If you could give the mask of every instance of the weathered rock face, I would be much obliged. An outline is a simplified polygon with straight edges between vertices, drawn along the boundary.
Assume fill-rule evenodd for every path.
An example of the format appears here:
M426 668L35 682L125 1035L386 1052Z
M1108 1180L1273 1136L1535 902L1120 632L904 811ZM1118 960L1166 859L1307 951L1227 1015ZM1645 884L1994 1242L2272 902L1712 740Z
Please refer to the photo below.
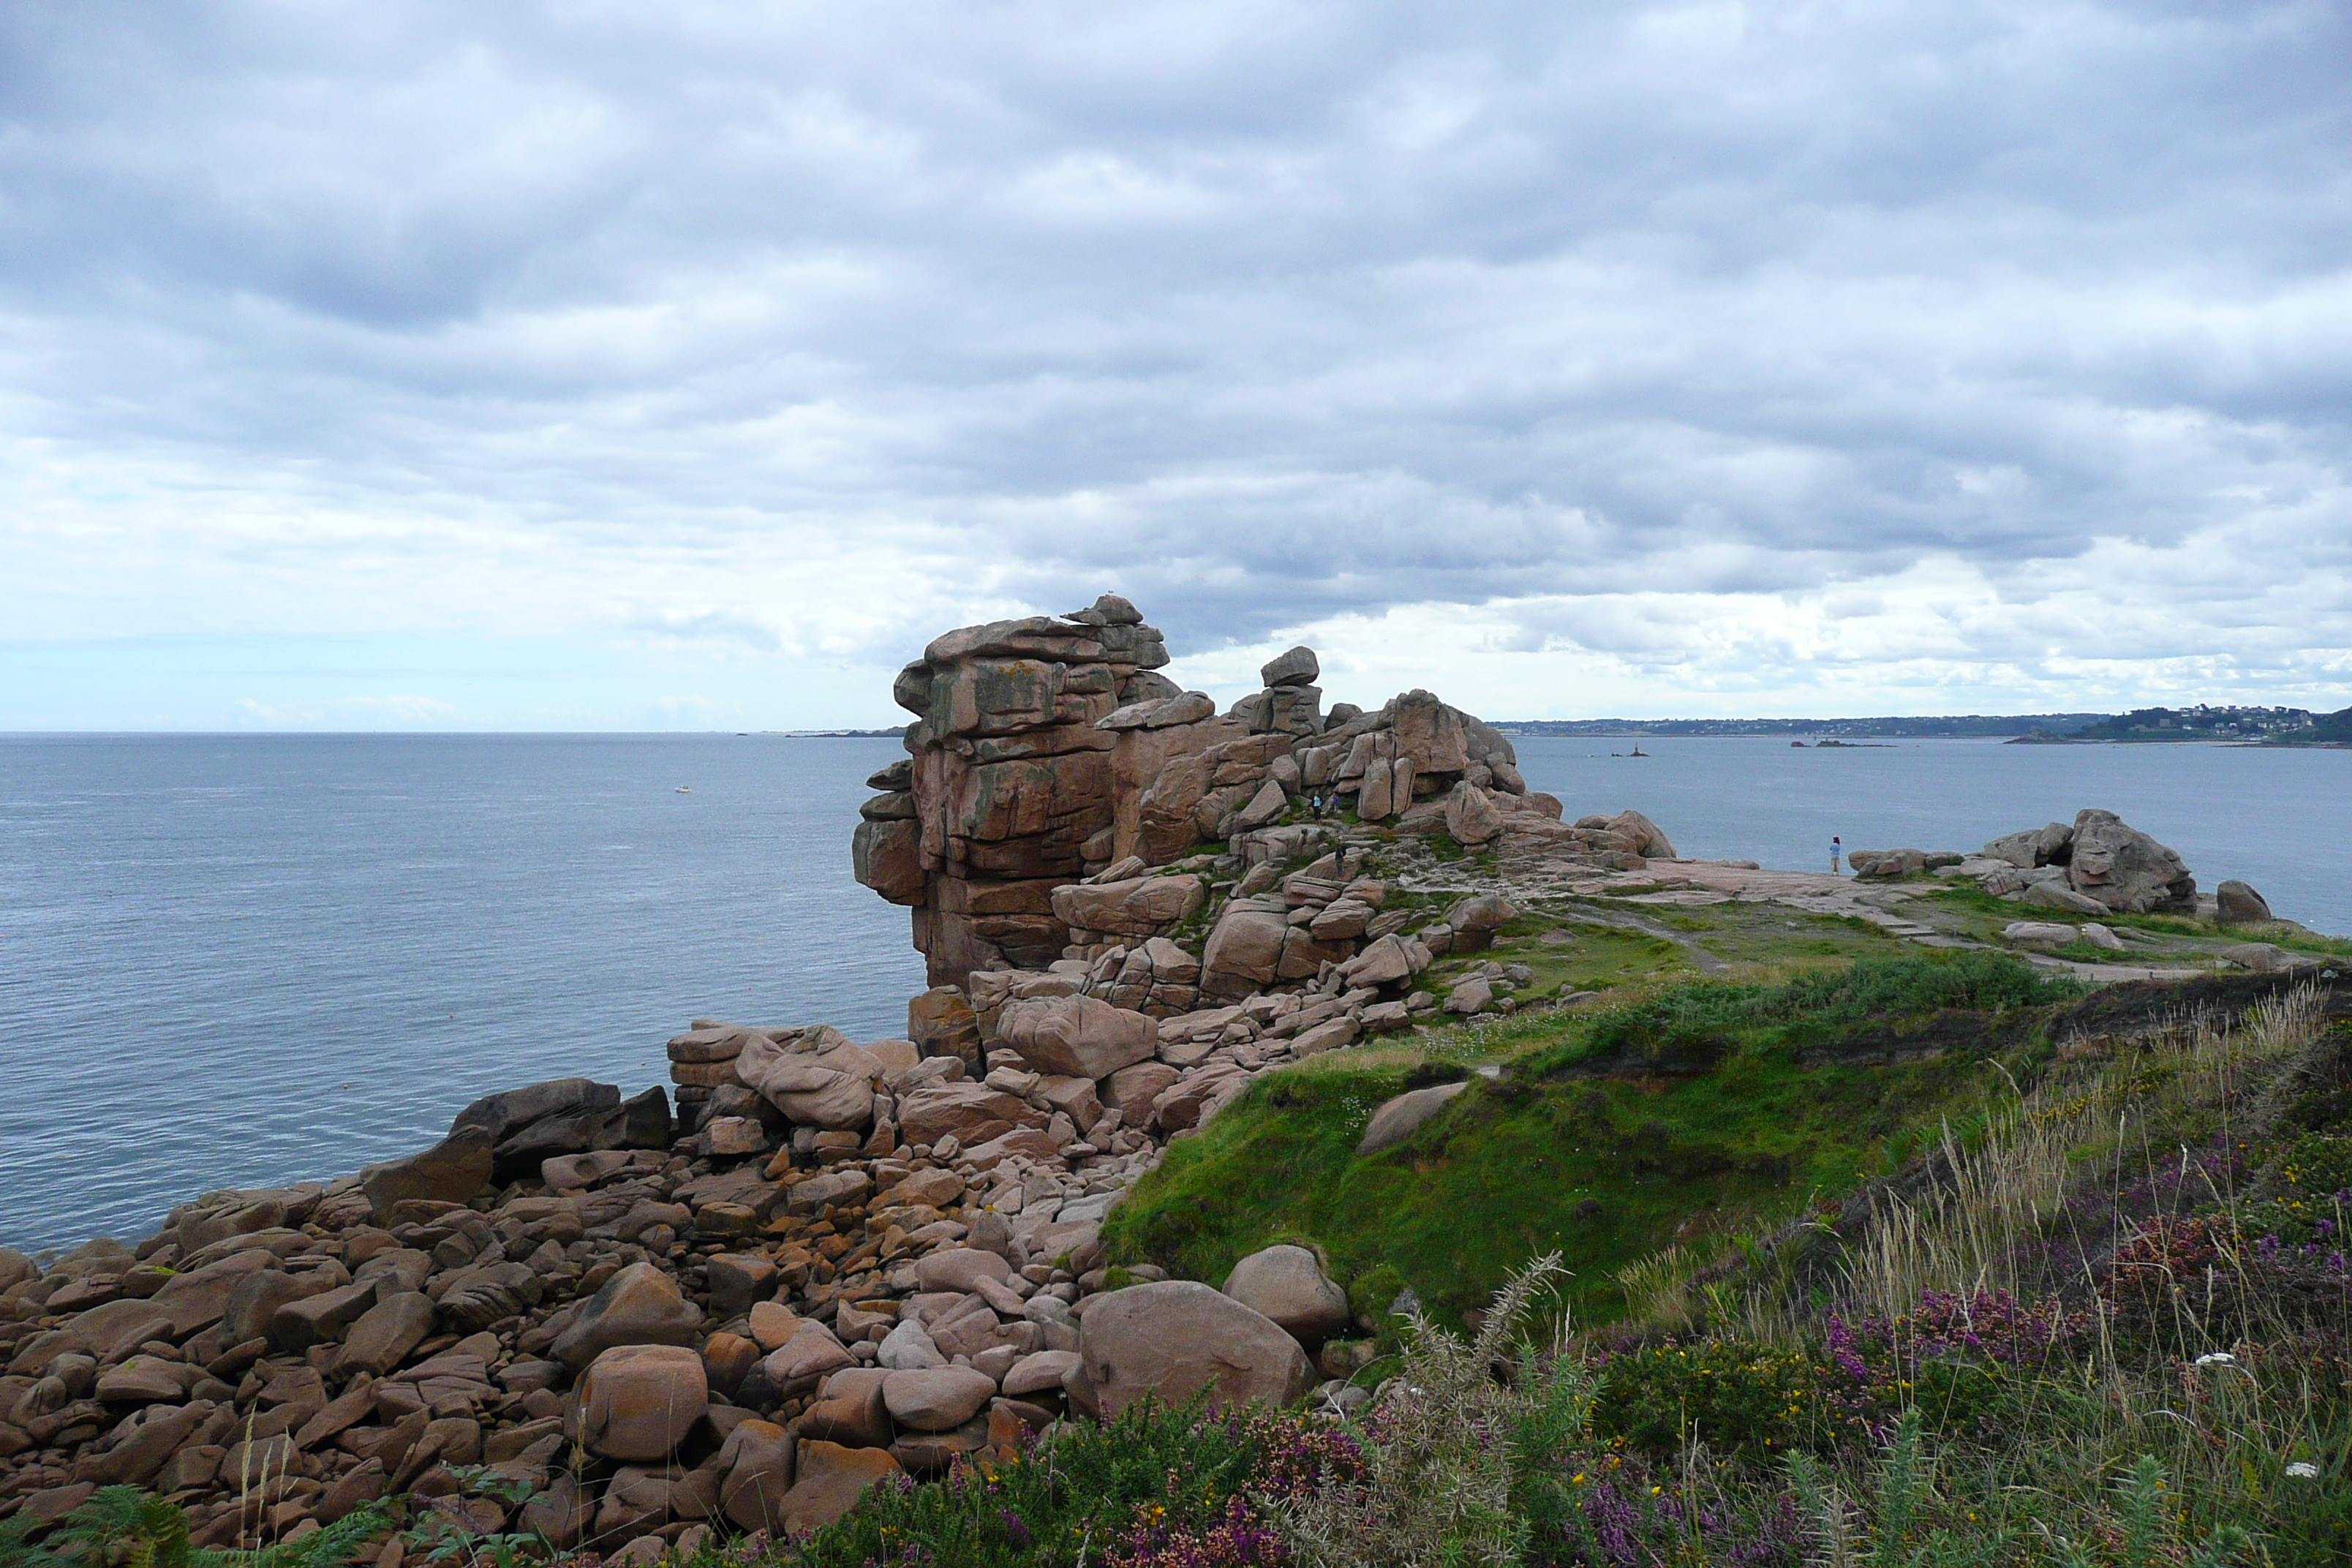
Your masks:
M1163 640L1125 600L1107 595L1093 606L1063 617L1039 616L963 628L935 639L894 684L894 698L918 718L906 737L911 765L875 776L882 795L866 807L854 844L854 868L860 881L915 911L915 936L936 984L955 983L974 967L1001 963L1042 964L1058 955L1067 931L1052 908L1051 890L1087 870L1090 847L1112 824L1111 734L1095 727L1124 703L1174 695L1171 683L1150 672L1168 660Z

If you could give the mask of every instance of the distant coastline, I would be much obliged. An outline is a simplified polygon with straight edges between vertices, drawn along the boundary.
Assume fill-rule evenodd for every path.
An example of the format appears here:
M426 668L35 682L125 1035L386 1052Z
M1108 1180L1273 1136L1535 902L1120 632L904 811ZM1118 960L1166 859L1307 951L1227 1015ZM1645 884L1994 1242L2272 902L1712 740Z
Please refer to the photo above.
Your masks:
M1879 742L1907 739L1997 739L2021 744L2173 743L2194 742L2285 747L2352 748L2352 708L2325 715L2295 708L2217 707L2200 704L2191 708L2139 710L2121 714L2095 713L1875 717L1539 720L1497 721L1495 728L1512 735L1591 738L1759 737Z

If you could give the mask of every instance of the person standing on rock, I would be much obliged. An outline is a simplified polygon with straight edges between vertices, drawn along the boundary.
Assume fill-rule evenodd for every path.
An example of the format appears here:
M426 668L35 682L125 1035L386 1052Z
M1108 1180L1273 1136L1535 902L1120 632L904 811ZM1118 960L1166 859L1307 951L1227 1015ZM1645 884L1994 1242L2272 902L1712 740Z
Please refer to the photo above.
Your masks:
M1843 850L1840 837L1833 835L1830 852L1831 872L1832 876L1842 875L1842 861Z

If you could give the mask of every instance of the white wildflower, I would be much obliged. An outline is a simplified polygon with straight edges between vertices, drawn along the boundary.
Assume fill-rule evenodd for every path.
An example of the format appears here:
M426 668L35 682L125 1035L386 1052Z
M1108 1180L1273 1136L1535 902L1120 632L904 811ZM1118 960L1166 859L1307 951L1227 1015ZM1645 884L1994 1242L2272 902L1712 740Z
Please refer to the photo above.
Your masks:
M2228 1366L2235 1363L2235 1357L2231 1352L2210 1352L2197 1357L2195 1364L2200 1367L2215 1366Z
M2284 1473L2289 1479L2316 1479L2319 1476L2319 1468L2315 1463L2299 1461L2286 1465Z

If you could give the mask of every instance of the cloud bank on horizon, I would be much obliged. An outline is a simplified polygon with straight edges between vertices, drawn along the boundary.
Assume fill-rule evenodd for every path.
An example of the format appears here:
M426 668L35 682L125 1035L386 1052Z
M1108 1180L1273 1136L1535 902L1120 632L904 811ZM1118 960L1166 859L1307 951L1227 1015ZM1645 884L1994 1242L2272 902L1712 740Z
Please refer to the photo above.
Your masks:
M1434 7L1392 3L562 5L128 2L0 12L0 726L782 727L890 722L886 674L943 626L1127 593L1170 635L1179 678L1232 695L1271 647L1313 641L1335 700L1427 684L1495 716L2053 710L2186 699L2344 705L2352 682L2352 15L2337 5L1970 0Z

